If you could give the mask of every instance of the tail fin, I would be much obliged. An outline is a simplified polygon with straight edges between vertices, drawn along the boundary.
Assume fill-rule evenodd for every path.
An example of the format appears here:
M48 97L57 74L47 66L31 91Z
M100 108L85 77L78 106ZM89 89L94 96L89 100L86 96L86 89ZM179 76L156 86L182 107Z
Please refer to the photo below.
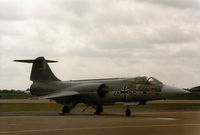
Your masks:
M44 57L43 57L39 57L34 60L14 60L14 62L32 63L33 63L30 79L30 80L35 81L60 81L53 73L50 68L48 64L46 63L54 63L59 61L47 60L46 61Z

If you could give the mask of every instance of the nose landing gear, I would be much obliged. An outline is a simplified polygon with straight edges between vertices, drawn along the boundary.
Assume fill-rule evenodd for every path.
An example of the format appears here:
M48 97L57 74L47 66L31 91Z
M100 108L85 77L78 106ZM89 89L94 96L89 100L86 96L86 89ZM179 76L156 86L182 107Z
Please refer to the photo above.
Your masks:
M131 116L131 111L129 106L125 106L127 107L125 113L126 116L129 117Z

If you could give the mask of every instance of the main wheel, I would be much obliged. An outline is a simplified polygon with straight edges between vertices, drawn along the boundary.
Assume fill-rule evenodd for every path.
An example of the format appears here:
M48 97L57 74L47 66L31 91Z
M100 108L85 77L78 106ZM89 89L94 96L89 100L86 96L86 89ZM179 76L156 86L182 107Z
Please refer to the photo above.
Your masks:
M96 112L93 114L98 115L102 112L103 112L103 108L101 104L100 106L99 103L96 108Z
M97 105L98 112L103 112L103 108L102 105Z
M125 114L127 117L131 116L131 110L130 109L126 109Z
M68 106L64 106L62 110L63 116L65 113L69 113L70 112L70 108Z

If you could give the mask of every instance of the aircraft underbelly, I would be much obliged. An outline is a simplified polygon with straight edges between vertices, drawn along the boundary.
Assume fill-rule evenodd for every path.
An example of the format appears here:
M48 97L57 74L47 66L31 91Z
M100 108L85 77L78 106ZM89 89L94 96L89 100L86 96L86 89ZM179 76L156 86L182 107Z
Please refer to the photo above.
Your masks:
M123 102L129 102L146 101L151 100L160 99L162 98L160 93L155 93L157 92L151 93L145 93L147 94L141 93L130 94L124 95L123 93L121 94L117 94L114 92L110 92L108 93L107 93L105 97L102 98L97 96L94 93L94 95L90 93L91 94L86 94L82 96L82 102L95 103L106 103Z

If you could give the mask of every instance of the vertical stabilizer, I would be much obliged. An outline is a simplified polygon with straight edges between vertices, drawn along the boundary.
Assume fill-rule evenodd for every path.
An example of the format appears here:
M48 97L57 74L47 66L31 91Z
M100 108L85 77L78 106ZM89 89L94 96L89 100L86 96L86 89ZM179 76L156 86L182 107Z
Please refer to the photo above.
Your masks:
M45 58L43 57L39 57L34 60L13 60L16 62L31 63L33 63L32 68L30 79L30 80L35 81L60 81L53 73L50 68L48 64L46 63L54 63L58 61L49 60L45 60Z

